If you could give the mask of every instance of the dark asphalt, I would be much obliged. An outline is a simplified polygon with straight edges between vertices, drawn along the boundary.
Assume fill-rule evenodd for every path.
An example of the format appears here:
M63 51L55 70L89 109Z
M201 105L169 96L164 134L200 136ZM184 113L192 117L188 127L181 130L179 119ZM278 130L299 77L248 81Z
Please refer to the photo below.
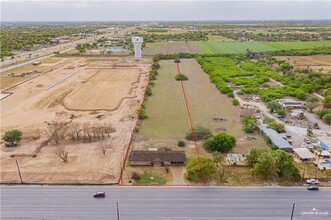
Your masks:
M1 186L1 220L26 219L40 220L61 219L65 220L84 219L116 219L116 202L120 203L120 220L205 220L290 220L292 203L296 202L296 206L293 219L308 219L327 220L331 219L331 188L322 188L318 191L307 191L305 187L298 188L248 187L142 187L92 186ZM96 199L91 196L97 191L106 191L106 199Z

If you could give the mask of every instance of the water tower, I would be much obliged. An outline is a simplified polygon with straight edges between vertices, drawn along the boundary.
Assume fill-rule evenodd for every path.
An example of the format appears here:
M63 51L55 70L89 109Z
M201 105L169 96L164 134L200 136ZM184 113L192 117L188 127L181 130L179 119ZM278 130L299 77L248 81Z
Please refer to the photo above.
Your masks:
M136 60L140 60L141 58L141 46L143 42L143 37L133 37L132 40L133 45L134 43L135 58Z

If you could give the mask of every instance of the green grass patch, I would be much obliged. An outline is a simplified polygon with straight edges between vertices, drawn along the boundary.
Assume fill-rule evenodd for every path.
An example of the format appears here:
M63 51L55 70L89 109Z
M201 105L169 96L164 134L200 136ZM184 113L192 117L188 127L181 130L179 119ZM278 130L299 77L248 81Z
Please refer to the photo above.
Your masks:
M139 184L157 184L162 185L166 184L167 180L166 177L154 173L144 172L143 174L139 175L140 177L139 181L138 179L137 182Z
M331 41L309 41L305 42L196 42L197 46L203 49L204 53L235 54L242 54L246 53L247 49L254 52L261 52L281 50L300 49L306 49L310 48L327 46L331 46Z

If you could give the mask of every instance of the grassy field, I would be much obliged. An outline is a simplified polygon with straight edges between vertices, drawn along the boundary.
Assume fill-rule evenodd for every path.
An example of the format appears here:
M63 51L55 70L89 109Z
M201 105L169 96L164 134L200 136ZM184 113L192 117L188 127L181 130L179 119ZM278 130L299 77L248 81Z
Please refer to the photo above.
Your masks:
M248 49L254 52L274 51L277 50L301 49L311 48L325 46L331 46L331 41L313 41L311 42L218 42L196 42L196 45L203 49L204 53L211 53L230 54L234 53L239 54L246 53L247 49Z
M213 42L234 42L235 40L233 39L218 35L208 35L208 41Z
M240 120L240 110L232 105L227 96L220 93L214 84L210 82L208 75L204 73L195 59L182 59L180 65L181 72L188 77L188 81L184 81L184 85L191 114L194 127L200 125L211 129L214 134L225 131L237 137L238 143L234 151L237 152L248 153L251 146L267 148L265 141L260 136L256 135L258 139L248 141L245 139L246 135L242 130L242 126ZM171 60L160 62L161 67L159 71L159 75L155 83L153 90L153 96L149 97L145 107L150 118L140 123L140 133L144 140L172 140L175 142L180 139L184 139L185 135L189 130L189 125L184 103L183 96L181 90L180 83L174 79L177 72L175 63Z
M203 50L199 47L193 42L160 42L156 43L148 43L144 49L143 50L143 54L146 55L153 55L162 53L163 54L169 54L182 52L189 53L203 53Z
M189 53L209 53L232 54L241 54L246 53L247 49L248 49L254 52L260 52L281 50L298 49L305 49L324 46L331 46L331 41L318 41L296 42L232 42L231 39L225 38L218 36L209 36L210 39L206 42L201 41L197 42L168 42L152 43L148 43L143 51L143 54L148 55L153 55L161 53L165 54L180 53L178 52Z
M153 93L153 96L149 97L147 102L146 109L150 118L142 122L140 132L144 138L149 139L180 139L184 137L186 132L189 130L189 126L188 122L181 89L178 81L175 81L174 77L176 76L177 71L173 61L160 61L161 66L155 85L152 89Z

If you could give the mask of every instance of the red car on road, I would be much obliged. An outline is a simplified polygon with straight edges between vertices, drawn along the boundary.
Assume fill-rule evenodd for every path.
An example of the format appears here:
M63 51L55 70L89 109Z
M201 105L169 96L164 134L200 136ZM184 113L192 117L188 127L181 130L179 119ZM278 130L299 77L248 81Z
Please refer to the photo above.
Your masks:
M104 198L105 196L105 192L97 192L92 196L95 198Z

